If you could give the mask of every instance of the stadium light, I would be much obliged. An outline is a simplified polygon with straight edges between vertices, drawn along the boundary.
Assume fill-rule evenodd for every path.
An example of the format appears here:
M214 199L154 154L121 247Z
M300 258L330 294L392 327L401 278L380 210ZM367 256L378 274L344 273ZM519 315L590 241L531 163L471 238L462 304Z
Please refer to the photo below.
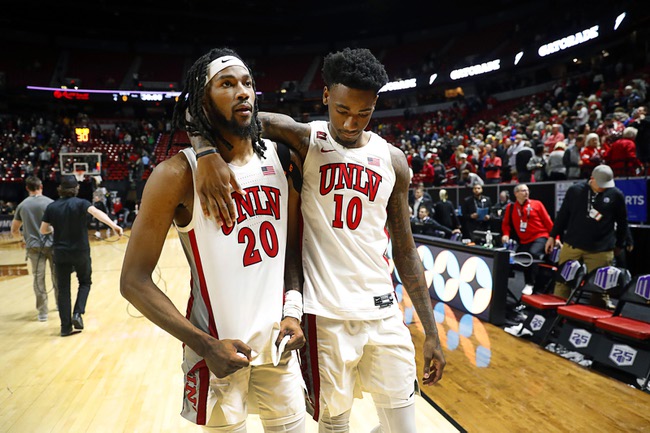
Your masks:
M433 83L437 78L438 74L436 73L432 74L429 78L429 85L433 84Z
M520 52L516 54L514 61L514 65L517 65L523 56L523 51L520 51Z
M622 22L625 18L626 17L626 13L624 12L617 16L614 26L614 31L616 31Z

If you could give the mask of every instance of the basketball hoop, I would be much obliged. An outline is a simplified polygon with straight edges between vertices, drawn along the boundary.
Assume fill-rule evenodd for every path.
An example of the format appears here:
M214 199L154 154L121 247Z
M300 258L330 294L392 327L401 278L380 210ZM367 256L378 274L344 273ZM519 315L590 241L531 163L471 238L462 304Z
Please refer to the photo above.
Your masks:
M81 169L78 169L73 172L73 173L78 182L83 182L84 180L85 175L86 171Z

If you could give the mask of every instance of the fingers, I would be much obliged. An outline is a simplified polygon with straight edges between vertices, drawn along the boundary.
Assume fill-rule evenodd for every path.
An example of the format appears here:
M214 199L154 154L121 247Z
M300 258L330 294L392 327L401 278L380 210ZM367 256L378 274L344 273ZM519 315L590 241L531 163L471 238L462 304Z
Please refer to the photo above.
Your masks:
M306 340L301 332L298 333L294 333L291 337L291 338L285 347L285 351L297 350L304 346Z
M243 190L236 179L234 174L231 169L230 183L231 187L232 187L233 191L241 195L245 194Z

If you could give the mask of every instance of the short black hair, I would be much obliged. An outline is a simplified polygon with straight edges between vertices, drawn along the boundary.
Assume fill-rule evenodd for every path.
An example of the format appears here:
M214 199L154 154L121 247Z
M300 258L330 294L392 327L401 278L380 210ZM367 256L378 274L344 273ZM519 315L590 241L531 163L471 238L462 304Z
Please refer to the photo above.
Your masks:
M246 66L249 71L255 90L255 83L251 69L235 51L229 48L213 48L209 52L198 58L187 73L183 90L179 96L173 111L172 123L174 130L184 130L191 136L200 135L207 139L213 146L217 147L217 140L223 143L228 149L232 149L232 145L221 135L217 128L212 126L203 109L203 103L206 93L206 80L209 64L217 58L225 56L234 56L241 60ZM262 156L266 147L261 137L262 127L257 115L259 110L256 97L253 109L254 124L251 134L253 149L258 155ZM186 119L186 111L192 116L191 122ZM168 145L168 152L171 145L171 139Z
M377 93L388 81L388 76L384 67L374 55L368 49L362 48L350 49L352 48L346 48L341 51L330 53L325 57L322 72L323 79L329 89L336 84L341 84L354 89L367 90L371 90Z

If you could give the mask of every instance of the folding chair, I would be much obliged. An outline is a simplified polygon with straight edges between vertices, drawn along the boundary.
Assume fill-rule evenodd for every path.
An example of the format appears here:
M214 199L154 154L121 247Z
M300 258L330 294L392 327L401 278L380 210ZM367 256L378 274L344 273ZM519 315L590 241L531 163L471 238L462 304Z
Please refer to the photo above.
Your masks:
M557 308L567 304L568 300L552 294L540 293L535 293L530 295L522 295L521 301L526 307L529 313L526 319L523 323L523 328L532 332L530 339L535 342L544 346L548 338L554 324L554 320L557 316ZM573 260L563 263L561 272L555 267L556 274L554 279L564 283L571 287L573 292L581 285L586 274L586 266L578 261Z
M607 365L624 372L633 374L637 378L643 378L642 389L648 391L648 383L650 379L650 274L634 276L618 301L618 305L612 317L595 320L595 327L603 336L594 356L594 361Z
M589 303L592 296L600 296L607 294L614 299L620 297L631 280L630 272L626 269L609 266L605 266L596 269L587 274L583 283L572 294L567 301L567 304L557 307L557 317L553 327L560 325L559 334L557 342L568 349L573 350L593 359L599 340L599 334L595 332L595 324L597 320L613 317L613 312L604 308L591 305Z

